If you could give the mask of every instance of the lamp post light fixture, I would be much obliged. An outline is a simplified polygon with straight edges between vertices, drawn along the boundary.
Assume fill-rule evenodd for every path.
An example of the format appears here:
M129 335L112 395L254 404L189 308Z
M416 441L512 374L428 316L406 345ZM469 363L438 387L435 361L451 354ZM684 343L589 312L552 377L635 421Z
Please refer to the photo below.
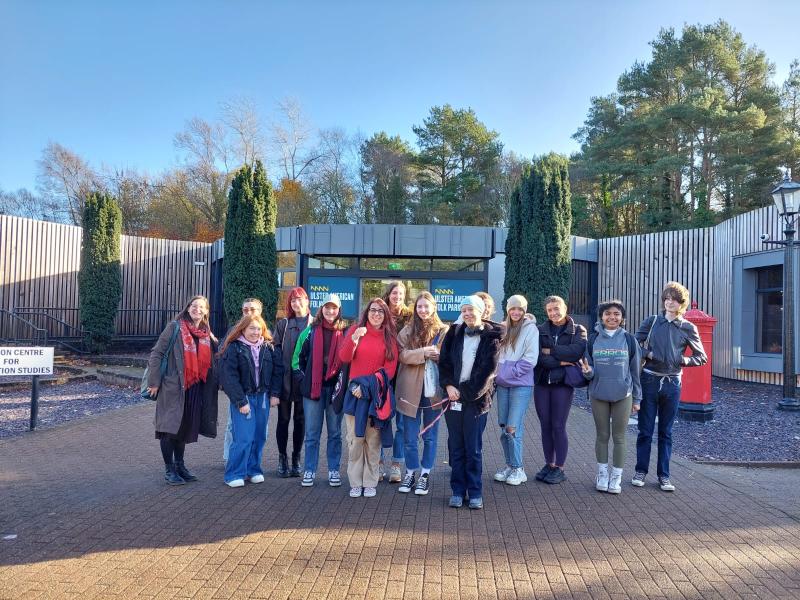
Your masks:
M794 238L796 231L795 226L797 213L800 212L800 183L793 182L788 168L783 180L771 193L777 210L784 222L784 240L774 241L764 241L764 243L784 246L783 281L783 340L782 344L783 364L783 397L778 405L779 409L794 411L800 410L800 402L797 398L796 387L794 329L794 268L793 264L794 252L794 247L800 244Z

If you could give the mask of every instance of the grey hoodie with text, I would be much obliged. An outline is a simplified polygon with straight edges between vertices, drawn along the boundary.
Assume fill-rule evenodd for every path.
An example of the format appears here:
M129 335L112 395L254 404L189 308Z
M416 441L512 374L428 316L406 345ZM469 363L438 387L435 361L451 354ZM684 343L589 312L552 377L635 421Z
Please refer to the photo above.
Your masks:
M599 322L594 327L595 334L590 337L590 342L587 346L586 357L592 370L584 376L590 380L588 391L590 398L614 403L632 394L634 404L639 404L642 396L640 381L640 347L638 343L629 343L627 337L631 335L622 328L617 329L614 335L609 335ZM634 348L634 355L630 355L630 347Z

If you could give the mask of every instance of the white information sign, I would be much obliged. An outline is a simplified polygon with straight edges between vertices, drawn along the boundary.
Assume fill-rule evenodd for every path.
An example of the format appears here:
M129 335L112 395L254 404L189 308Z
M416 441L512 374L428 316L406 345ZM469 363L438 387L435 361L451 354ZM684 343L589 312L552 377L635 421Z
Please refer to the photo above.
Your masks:
M0 347L0 376L20 376L53 375L54 347Z

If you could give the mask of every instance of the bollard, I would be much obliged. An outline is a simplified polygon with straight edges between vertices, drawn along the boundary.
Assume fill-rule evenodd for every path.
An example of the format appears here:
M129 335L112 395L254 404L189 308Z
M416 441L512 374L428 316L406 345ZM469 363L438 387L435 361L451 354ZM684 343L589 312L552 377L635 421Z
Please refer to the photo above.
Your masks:
M35 374L32 378L31 405L30 416L29 430L34 431L37 422L38 412L39 390L39 376Z

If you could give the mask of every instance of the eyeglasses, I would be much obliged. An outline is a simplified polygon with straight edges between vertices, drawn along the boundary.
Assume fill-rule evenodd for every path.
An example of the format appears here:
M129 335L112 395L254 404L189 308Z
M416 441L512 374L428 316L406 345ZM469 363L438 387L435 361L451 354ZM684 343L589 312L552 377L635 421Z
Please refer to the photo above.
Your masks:
M367 311L370 313L376 314L380 313L381 314L385 314L385 311L381 308L371 308Z

